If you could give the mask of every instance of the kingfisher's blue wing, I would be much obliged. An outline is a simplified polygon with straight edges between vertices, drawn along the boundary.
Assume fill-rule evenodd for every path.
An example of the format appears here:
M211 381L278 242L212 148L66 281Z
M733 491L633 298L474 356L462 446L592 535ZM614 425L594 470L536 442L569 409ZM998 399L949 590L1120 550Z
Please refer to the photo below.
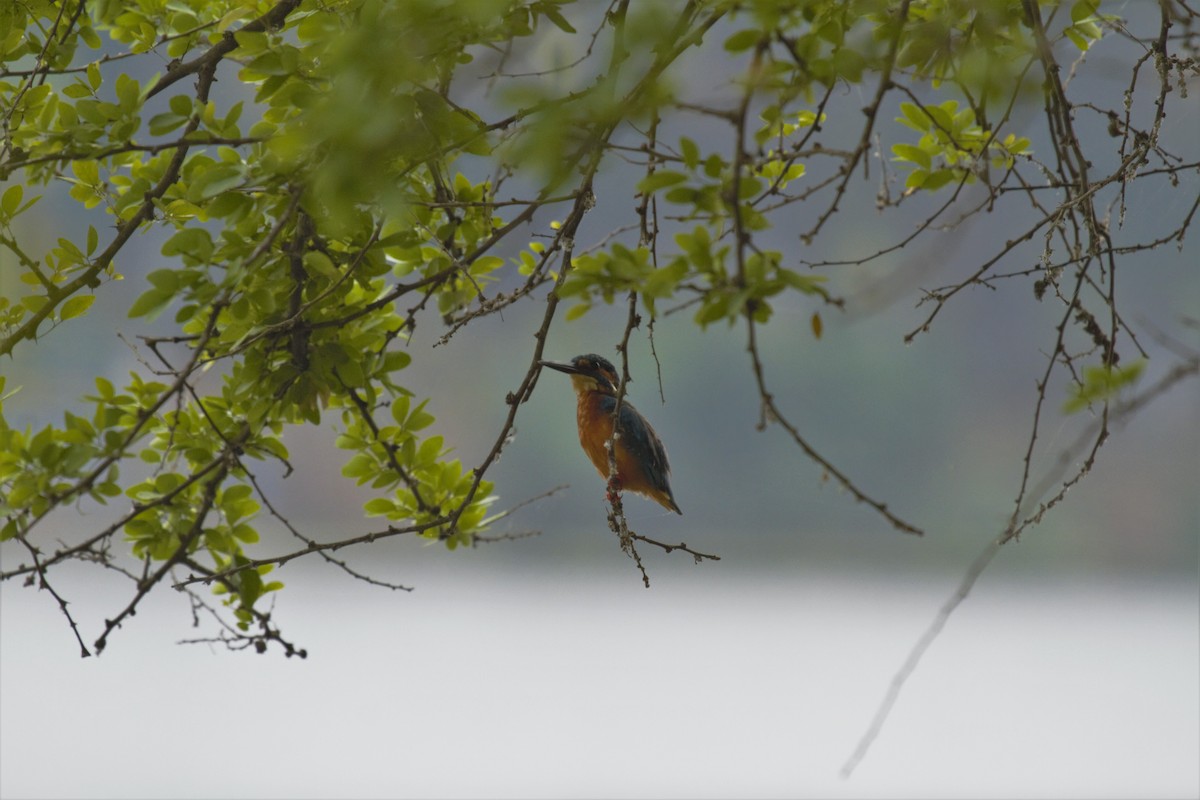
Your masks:
M623 401L619 415L618 429L624 444L646 470L646 477L653 486L671 497L672 493L669 484L670 468L667 455L663 444L646 419L627 401ZM600 403L604 413L611 414L616 404L616 397L605 396Z

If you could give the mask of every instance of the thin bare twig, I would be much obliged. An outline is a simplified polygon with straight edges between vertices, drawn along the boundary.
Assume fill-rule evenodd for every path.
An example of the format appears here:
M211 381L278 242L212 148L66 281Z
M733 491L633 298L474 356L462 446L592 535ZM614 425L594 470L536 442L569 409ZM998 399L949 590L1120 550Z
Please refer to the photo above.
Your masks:
M1028 505L1020 512L1028 516L1017 526L1011 526L986 544L967 570L956 589L940 608L932 621L913 646L892 678L882 700L866 730L840 772L843 778L848 778L868 752L880 733L906 683L954 613L964 601L1003 546L1017 536L1020 530L1037 523L1054 504L1053 499L1034 509ZM1193 359L1177 365L1154 385L1139 395L1117 404L1108 417L1109 422L1126 421L1156 399L1164 396L1171 387L1183 380L1200 375L1200 358ZM1038 494L1029 494L1028 498L1040 498L1071 464L1077 460L1085 448L1092 447L1103 423L1097 422L1061 453L1056 465L1038 485ZM1061 501L1065 488L1056 496Z

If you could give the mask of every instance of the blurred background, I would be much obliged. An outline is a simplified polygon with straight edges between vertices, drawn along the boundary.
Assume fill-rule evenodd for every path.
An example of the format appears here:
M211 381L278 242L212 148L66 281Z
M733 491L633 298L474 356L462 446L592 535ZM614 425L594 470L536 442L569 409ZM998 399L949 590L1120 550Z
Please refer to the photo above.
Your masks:
M901 339L924 320L920 291L961 279L1024 220L1002 206L998 212L866 265L828 269L831 291L848 299L845 313L816 306L810 298L783 299L760 338L770 391L811 444L866 492L927 534L906 537L828 480L776 426L758 432L759 404L742 328L697 330L686 309L654 323L661 388L644 326L630 347L631 398L667 443L682 518L638 497L626 501L628 520L638 533L721 556L716 563L642 546L650 589L605 526L604 484L579 449L569 380L546 372L518 417L516 434L490 473L504 509L565 483L569 486L497 523L495 533L540 535L458 551L400 536L341 553L354 568L414 591L373 588L313 559L284 566L273 618L309 658L259 657L174 641L213 634L206 620L196 629L185 596L166 590L152 594L99 658L83 660L52 597L12 581L0 585L0 794L4 797L652 797L1194 797L1200 794L1200 501L1200 390L1186 381L1114 430L1093 470L1039 526L1003 549L916 671L873 749L848 781L838 775L907 653L1013 510L1040 377L1061 310L1019 279L961 293L909 347ZM440 432L468 467L487 455L530 358L543 307L538 299L475 323L435 350L441 322L422 318L412 341L408 386L430 402ZM119 266L127 280L102 288L89 315L22 347L0 371L21 392L4 402L12 426L57 423L102 373L116 383L142 367L130 344L150 329L123 314L163 260L153 231L130 245ZM1149 386L1177 363L1156 333L1198 348L1200 277L1194 252L1164 248L1123 261L1118 301L1151 356L1141 386ZM270 466L259 470L273 500L306 535L329 541L383 527L360 511L368 496L343 479L335 427L287 433L296 473L285 480ZM903 237L941 198L883 215L874 212L878 176L856 182L829 230L809 249L795 239L821 209L790 208L764 242L809 261L863 257ZM52 573L89 643L130 597L126 581L79 563ZM1196 197L1196 181L1173 188L1135 182L1121 238L1140 242L1175 224ZM546 355L560 361L588 351L612 357L626 323L623 304L553 327ZM602 181L579 244L592 244L633 217L631 175L614 168ZM1031 477L1040 481L1091 418L1058 414L1065 393L1051 393ZM19 231L35 251L90 220L52 189ZM1200 114L1196 102L1173 107L1165 146L1196 161ZM699 61L686 74L709 103L729 89L728 64ZM102 524L104 512L61 514L41 535L69 541ZM1072 87L1101 97L1128 77L1116 66ZM289 535L266 519L258 556L297 549ZM727 147L727 130L688 119L688 134L707 148ZM1106 39L1089 58L1119 66L1127 45ZM1034 265L1041 241L1014 255L1005 272ZM14 265L0 260L0 291L17 296ZM830 114L856 140L861 116ZM25 555L7 544L0 551L6 569ZM814 340L808 319L821 310L824 336ZM551 217L541 216L528 235L544 234Z

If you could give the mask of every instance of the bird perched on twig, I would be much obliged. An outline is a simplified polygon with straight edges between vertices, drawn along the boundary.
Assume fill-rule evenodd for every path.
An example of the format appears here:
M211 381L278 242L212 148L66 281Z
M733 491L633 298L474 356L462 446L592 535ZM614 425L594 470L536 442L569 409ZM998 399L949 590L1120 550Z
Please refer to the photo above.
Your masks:
M647 496L673 512L683 514L674 499L669 482L670 469L665 448L650 423L623 397L616 426L617 436L613 438L613 411L616 406L619 380L616 370L607 359L594 354L576 356L568 363L540 361L541 365L570 375L577 397L577 420L580 442L585 452L602 476L608 480L610 495L626 490ZM617 474L611 475L608 447L613 442Z

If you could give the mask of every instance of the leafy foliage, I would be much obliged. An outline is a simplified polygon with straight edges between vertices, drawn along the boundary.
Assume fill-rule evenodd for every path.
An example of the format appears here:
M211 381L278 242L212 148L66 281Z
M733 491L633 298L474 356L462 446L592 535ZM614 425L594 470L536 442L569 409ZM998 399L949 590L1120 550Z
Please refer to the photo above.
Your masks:
M1065 413L1075 413L1095 403L1101 403L1114 397L1122 390L1135 384L1144 370L1145 360L1140 360L1124 367L1104 366L1085 366L1082 383L1071 385L1070 396L1064 404L1063 409Z
M461 547L486 530L495 487L484 475L504 445L537 367L510 397L510 414L487 459L468 469L440 436L426 436L437 400L418 397L404 377L411 356L401 347L427 313L456 329L527 298L545 298L547 312L530 364L536 365L560 299L568 320L632 294L653 319L667 306L693 306L697 326L747 324L768 325L779 297L792 294L813 305L811 331L820 337L822 307L842 305L810 265L757 239L802 203L819 209L799 239L810 243L834 212L886 119L895 116L915 139L896 138L889 151L906 172L902 197L879 200L887 209L918 193L982 182L994 201L1049 174L1059 197L1035 229L1075 230L1063 260L1035 271L1068 304L1062 334L1101 261L1115 257L1092 206L1097 188L1130 178L1121 170L1088 183L1073 145L1056 62L1092 48L1112 20L1094 0L1078 0L1060 20L1058 3L1009 0L612 2L602 15L570 0L184 0L180 2L43 0L6 5L0 13L0 178L0 248L19 274L20 290L0 298L0 355L23 357L41 335L65 335L122 276L121 254L133 236L160 231L162 263L128 307L131 319L169 319L177 332L144 340L158 372L133 373L123 387L97 377L96 391L57 425L19 432L0 417L0 539L17 541L34 560L3 576L37 575L71 558L113 563L110 540L119 530L146 570L128 607L109 622L97 649L152 586L178 567L211 583L233 609L236 642L285 644L259 602L282 584L263 579L277 559L252 559L265 498L255 472L267 463L289 472L288 429L333 423L346 478L373 490L364 513L388 521L380 535L410 534ZM615 237L584 253L574 251L580 221L595 202L592 180L616 155L636 155L637 241ZM56 181L67 185L70 201L107 216L107 224L67 231L44 253L27 252L20 221ZM117 523L80 544L48 550L45 519L69 504L107 504L122 496L133 505ZM688 98L684 63L698 54L729 59L735 102L703 106ZM1170 175L1180 162L1158 149L1159 122L1139 126L1126 109L1104 113L1122 133L1122 163L1159 161ZM871 98L858 141L826 139L832 106L845 85L862 86ZM1026 100L1045 102L1055 163L1035 162L1032 140L1014 120L1013 109ZM692 113L729 123L731 145L717 150L667 126ZM1102 402L1133 373L1087 373L1069 405ZM572 63L509 70L510 62L558 42L580 57ZM1196 66L1168 58L1166 34L1150 42L1161 87ZM548 232L496 255L524 226L566 209ZM1118 325L1085 335L1111 367ZM958 287L930 294L938 307L965 285L984 282L995 258ZM1067 268L1075 269L1076 289L1061 288ZM486 97L465 77L488 77ZM243 91L216 95L217 78ZM305 554L346 544L309 542ZM894 526L913 529L870 501ZM166 66L148 78L143 64Z

